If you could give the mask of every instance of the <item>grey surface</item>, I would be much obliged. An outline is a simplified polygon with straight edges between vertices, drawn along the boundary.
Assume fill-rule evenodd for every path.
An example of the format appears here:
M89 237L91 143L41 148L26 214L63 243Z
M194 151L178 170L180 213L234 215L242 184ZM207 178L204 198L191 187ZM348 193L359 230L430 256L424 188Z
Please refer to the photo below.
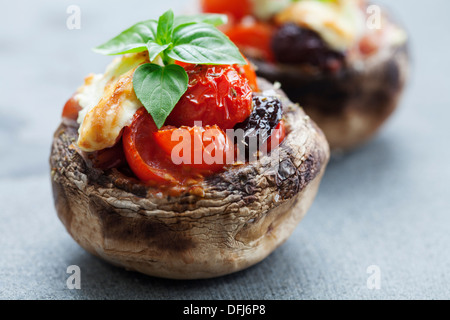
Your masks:
M180 13L186 5L184 1L168 0L163 1L8 1L0 12L0 209L0 299L385 299L449 299L450 295L449 129L450 107L450 45L448 41L450 3L446 0L420 1L397 1L389 4L411 32L414 61L413 75L400 107L376 138L363 148L330 162L315 202L290 239L264 261L245 271L212 280L192 281L173 281L148 277L111 266L85 252L71 239L58 219L53 206L47 161L53 130L57 127L62 106L88 73L101 72L111 59L90 52L91 48L137 21L157 16L170 6ZM81 30L67 30L66 25L66 7L71 4L79 5L82 13ZM69 290L66 286L66 267L73 264L81 267L81 290ZM381 289L368 290L366 268L371 265L379 266L381 273Z

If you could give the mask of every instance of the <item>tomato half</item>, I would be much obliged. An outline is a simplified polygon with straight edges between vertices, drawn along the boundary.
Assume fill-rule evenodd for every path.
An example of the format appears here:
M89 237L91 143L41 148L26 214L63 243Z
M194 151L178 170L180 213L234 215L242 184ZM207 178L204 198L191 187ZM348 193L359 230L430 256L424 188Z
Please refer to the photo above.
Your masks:
M259 92L259 88L257 82L257 76L255 71L252 65L248 60L249 59L244 59L248 62L247 63L246 65L240 65L236 64L232 66L237 70L239 74L245 77L248 81L250 86L254 93L255 92Z
M134 173L139 179L153 185L179 184L190 178L196 178L217 172L223 169L227 162L227 156L233 147L226 135L218 126L194 127L184 127L178 128L167 126L158 130L151 116L145 108L140 108L135 114L132 124L124 129L123 138L123 148L127 162ZM183 151L177 154L181 160L171 157L174 149ZM189 141L184 141L184 137L188 137ZM188 160L183 163L183 158Z
M375 30L367 33L360 39L359 45L359 49L362 54L366 56L370 56L378 51L383 39L382 40L383 35L382 31Z
M92 161L93 166L100 169L105 170L113 168L118 168L126 165L127 163L123 149L122 145L122 139L112 147L100 150L88 154L88 158Z
M262 59L271 62L275 61L273 52L271 48L271 41L274 33L274 29L270 24L259 22L254 22L249 24L245 23L235 25L225 31L226 35L244 52L250 53L253 57Z
M183 180L179 171L164 151L159 147L154 138L154 133L158 131L153 119L145 108L140 108L135 114L132 124L124 129L123 136L123 146L125 155L128 163L131 169L140 180L154 184L162 183L164 184L177 183Z
M244 57L247 63L246 65L241 65L237 64L233 65L233 66L241 76L245 77L249 82L249 84L251 88L254 92L258 92L259 88L257 82L257 76L253 66L249 61L248 59ZM188 67L193 65L179 61L175 61L175 64L182 66L184 68Z
M181 61L175 60L174 62L175 64L180 66L184 68L185 68L192 65L193 64L183 62Z
M215 126L197 127L198 126L174 128L174 127L163 128L154 134L155 139L159 146L167 155L171 156L172 160L183 166L191 168L205 174L212 173L222 170L227 162L227 155L234 149L226 135L219 127ZM231 159L234 160L234 158L231 154Z
M251 0L201 0L200 3L202 11L208 13L221 13L231 15L234 19L239 20L246 16L251 14L252 9L252 5Z
M237 70L232 66L210 65L188 65L185 69L189 77L189 82L187 91L181 98L167 119L166 124L178 127L183 126L188 126L193 127L197 121L202 121L200 126L213 125L217 125L223 130L233 128L237 123L242 122L249 116L252 110L252 90L247 79L239 74Z
M286 134L285 125L283 120L281 120L274 129L271 135L267 141L267 150L268 152L277 147L284 139Z
M62 117L73 120L77 121L79 111L82 109L78 102L73 95L66 103L64 106L62 113Z

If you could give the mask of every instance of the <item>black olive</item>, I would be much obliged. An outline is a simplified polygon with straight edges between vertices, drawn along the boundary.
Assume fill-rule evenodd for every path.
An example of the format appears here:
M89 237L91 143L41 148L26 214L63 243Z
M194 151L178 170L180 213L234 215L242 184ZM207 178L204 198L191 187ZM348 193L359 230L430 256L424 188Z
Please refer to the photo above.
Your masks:
M281 26L275 33L272 39L271 45L276 61L288 64L308 64L316 67L325 72L336 72L340 70L344 64L345 58L344 53L333 50L326 44L318 33L312 30L304 28L292 23L288 23Z
M269 138L275 128L281 120L282 114L282 106L281 102L278 98L269 96L253 95L253 110L249 117L243 122L237 124L234 128L235 130L239 129L243 129L243 140L241 142L245 150L245 158L248 162L250 150L257 151ZM234 140L236 144L238 141Z

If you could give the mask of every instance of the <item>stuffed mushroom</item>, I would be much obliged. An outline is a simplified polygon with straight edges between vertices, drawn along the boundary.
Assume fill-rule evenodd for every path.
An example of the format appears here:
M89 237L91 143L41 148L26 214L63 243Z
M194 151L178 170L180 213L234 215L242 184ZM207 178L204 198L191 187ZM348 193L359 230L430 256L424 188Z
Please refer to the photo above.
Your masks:
M292 103L279 89L263 79L257 78L252 68L243 58L233 65L211 56L211 63L196 63L180 54L177 61L171 48L152 56L152 50L115 49L111 52L123 55L113 61L104 74L90 75L64 107L62 121L55 133L50 158L53 193L58 216L74 240L89 252L115 265L154 276L178 279L210 278L242 270L262 260L287 239L313 202L329 158L329 146L323 133L302 109ZM171 84L187 80L186 89L162 121L147 104L147 90L153 92L166 85L159 82L173 70L177 70ZM169 35L175 44L183 30L197 24L203 33L213 27L204 21L175 24ZM162 21L141 22L158 34L157 27ZM143 71L145 82L138 82Z
M256 73L272 82L280 82L283 90L292 101L299 103L324 132L332 150L349 150L359 146L370 140L396 108L407 80L409 71L408 40L406 32L389 14L385 9L362 0L332 0L328 1L310 0L245 0L241 1L219 0L201 0L202 10L208 12L222 12L230 15L231 21L223 30L257 67Z

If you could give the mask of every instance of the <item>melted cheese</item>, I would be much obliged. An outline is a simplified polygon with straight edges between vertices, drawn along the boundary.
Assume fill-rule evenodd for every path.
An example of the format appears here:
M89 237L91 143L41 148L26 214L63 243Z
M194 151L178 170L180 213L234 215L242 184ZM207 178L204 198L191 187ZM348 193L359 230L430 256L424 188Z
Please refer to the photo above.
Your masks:
M130 124L134 114L142 105L135 95L132 83L132 79L134 71L139 65L148 62L148 54L144 53L130 54L115 59L107 68L104 74L93 74L88 76L85 80L85 84L79 88L75 97L83 109L79 112L78 123L80 124L79 135L77 143L80 149L87 152L95 151L111 147L116 143L124 127Z
M292 0L252 0L252 12L254 16L261 20L269 20L273 15L282 10L291 4Z
M341 51L345 51L357 42L364 32L365 25L364 14L361 8L361 0L337 0L330 2L323 2L315 0L302 0L292 4L288 7L281 11L275 16L275 20L278 24L282 24L291 22L315 31L320 34L323 39L331 48Z

